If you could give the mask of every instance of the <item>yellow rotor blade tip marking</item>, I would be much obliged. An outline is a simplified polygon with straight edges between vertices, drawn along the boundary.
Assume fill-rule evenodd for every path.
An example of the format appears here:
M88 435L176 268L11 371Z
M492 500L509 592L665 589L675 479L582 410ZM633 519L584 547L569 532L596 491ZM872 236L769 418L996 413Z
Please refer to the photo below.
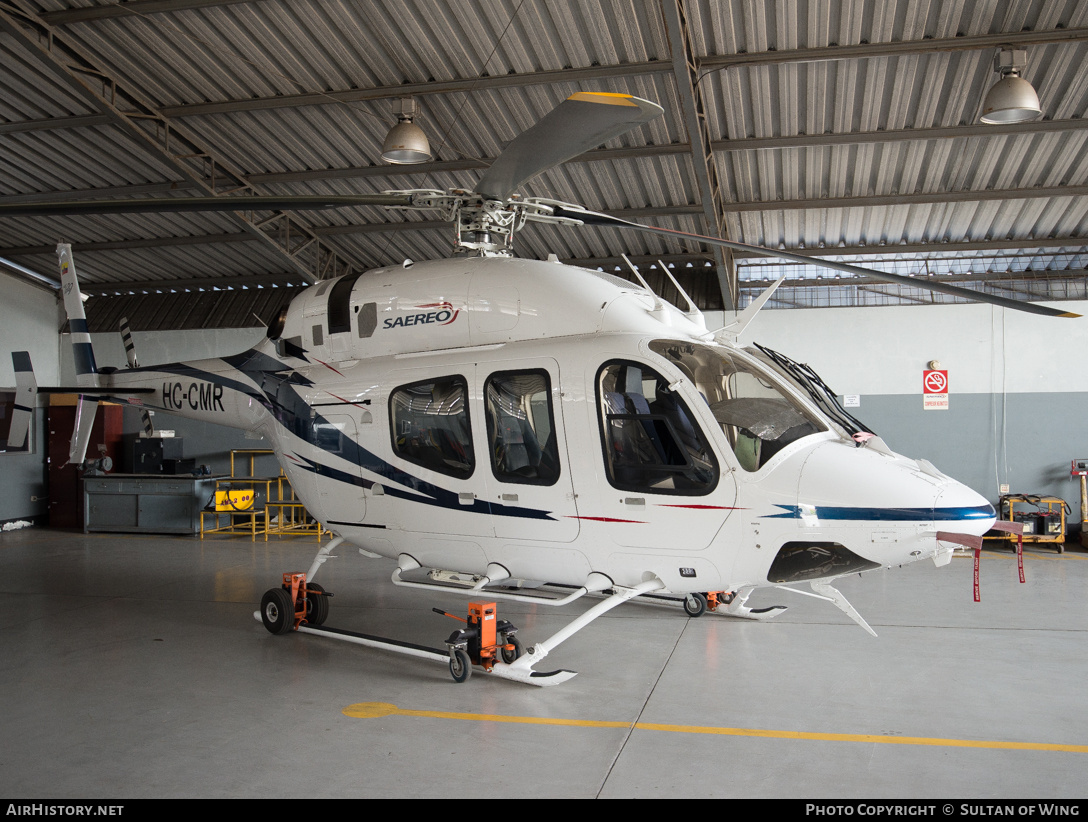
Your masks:
M602 104L611 105L636 106L632 99L631 95L616 93L592 92L579 92L570 96L567 100L572 100Z

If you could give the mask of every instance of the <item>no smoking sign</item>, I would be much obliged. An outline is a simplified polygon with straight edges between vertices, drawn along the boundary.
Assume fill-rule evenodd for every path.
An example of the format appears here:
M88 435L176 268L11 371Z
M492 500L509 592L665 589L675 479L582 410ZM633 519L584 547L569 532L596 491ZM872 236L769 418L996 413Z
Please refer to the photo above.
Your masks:
M948 370L923 370L923 390L924 410L945 410L949 409L948 386Z

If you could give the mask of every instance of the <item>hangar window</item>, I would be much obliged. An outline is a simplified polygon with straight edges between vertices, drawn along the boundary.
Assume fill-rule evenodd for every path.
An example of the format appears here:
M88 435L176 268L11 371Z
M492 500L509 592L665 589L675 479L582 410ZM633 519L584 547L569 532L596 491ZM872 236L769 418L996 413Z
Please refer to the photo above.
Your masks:
M548 485L555 484L560 472L549 377L545 371L495 373L488 379L485 389L485 415L493 471L497 479L505 482Z
M474 471L474 460L467 400L467 382L462 376L451 376L401 386L393 391L390 398L390 414L393 448L397 455L420 466L458 478L468 478Z
M606 466L610 483L619 489L660 493L707 494L716 486L719 471L717 461L684 401L668 387L670 382L643 364L613 360L602 367L597 376L597 394Z

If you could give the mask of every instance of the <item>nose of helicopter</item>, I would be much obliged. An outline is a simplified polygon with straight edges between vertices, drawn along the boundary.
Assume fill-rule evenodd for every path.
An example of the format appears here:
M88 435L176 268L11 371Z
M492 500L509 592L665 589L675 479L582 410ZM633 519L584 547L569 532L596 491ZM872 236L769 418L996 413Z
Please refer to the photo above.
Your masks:
M845 527L869 531L869 539L858 539L858 543L868 543L863 551L874 550L886 562L892 545L897 544L914 558L931 552L911 543L932 540L936 531L980 536L992 527L996 514L989 502L974 490L940 472L927 462L912 460L890 452L885 448L855 447L830 443L814 449L805 461L798 487L799 517L804 519L807 511L821 524L837 521Z
M992 505L979 493L957 481L945 477L945 481L934 501L934 519L947 522L950 527L942 526L942 530L953 530L978 536L985 534L993 525L996 518L996 512Z

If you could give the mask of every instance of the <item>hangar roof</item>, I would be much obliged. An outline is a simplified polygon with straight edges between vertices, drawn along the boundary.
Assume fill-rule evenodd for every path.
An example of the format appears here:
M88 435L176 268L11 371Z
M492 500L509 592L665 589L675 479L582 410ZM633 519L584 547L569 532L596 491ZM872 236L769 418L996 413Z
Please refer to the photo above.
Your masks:
M938 277L1012 297L1084 300L1087 211L1088 5L1076 0L782 0L614 0L576 4L543 0L411 0L397 3L305 0L12 0L0 14L0 203L229 193L346 194L410 188L470 188L504 145L577 90L627 93L657 101L665 115L530 181L521 193L573 202L624 218L925 277ZM233 299L230 311L193 312L194 298L147 301L143 292L282 287L281 300L297 286L347 269L447 256L452 228L426 214L369 207L330 212L129 215L0 218L0 259L53 278L57 239L72 242L85 288L91 294L121 294L144 305L134 327L193 327L193 323L246 324L271 310L269 294ZM770 279L789 274L772 307L941 301L924 290L839 277L817 267L737 254L726 258L705 247L599 227L578 229L533 225L519 235L518 254L615 270L626 252L643 269L668 263L704 309L745 304ZM980 124L982 97L997 80L994 60L1002 46L1022 50L1044 114L1026 125ZM387 166L379 156L398 99L413 96L436 158L415 166Z

